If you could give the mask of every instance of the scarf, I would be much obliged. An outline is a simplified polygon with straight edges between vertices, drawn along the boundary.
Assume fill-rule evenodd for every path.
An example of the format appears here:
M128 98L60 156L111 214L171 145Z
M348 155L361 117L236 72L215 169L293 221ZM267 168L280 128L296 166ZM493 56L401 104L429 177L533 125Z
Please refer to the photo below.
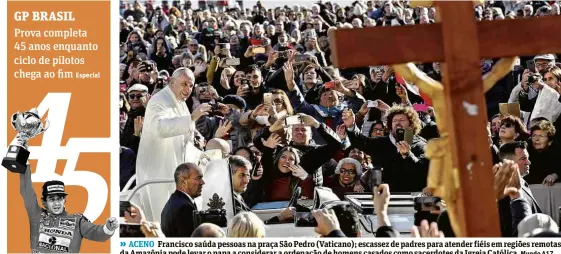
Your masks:
M320 105L316 104L313 105L313 106L320 115L325 118L328 117L336 117L340 116L344 108L342 104L339 105L334 107L324 107Z

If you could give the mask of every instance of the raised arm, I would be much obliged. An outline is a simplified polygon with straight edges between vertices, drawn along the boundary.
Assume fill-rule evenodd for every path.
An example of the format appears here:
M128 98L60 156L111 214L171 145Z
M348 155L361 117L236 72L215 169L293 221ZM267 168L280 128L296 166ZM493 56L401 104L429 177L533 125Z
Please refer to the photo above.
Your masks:
M40 216L41 212L41 208L39 207L36 194L32 186L31 175L31 170L29 164L24 174L20 174L20 193L24 200L24 204L29 218L36 218Z
M195 129L195 123L198 118L206 112L210 111L211 106L207 104L202 104L195 110L193 115L189 114L185 116L173 117L171 118L165 115L168 111L173 110L160 103L149 103L145 118L149 118L144 122L150 122L154 132L161 138L167 138L182 135L191 134Z

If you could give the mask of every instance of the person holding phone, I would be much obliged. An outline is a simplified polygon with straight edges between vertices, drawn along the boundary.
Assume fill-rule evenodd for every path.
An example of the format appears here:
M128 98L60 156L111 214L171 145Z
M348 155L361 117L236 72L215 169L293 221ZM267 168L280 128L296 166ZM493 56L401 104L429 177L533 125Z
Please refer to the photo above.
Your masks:
M300 113L300 114L290 117L286 116L279 119L276 122L254 138L254 145L261 151L266 147L270 138L274 136L279 138L279 142L283 139L279 134L286 133L284 132L289 126L292 132L290 136L292 139L288 143L289 146L297 149L302 152L302 158L300 166L309 174L313 175L316 185L321 186L323 182L322 166L336 156L341 147L340 141L337 137L336 133L328 127L325 123L321 123L311 116ZM325 142L325 144L319 144L311 137L314 130ZM286 119L294 119L298 122L291 123ZM286 125L288 121L290 125Z
M164 38L156 38L155 40L153 52L151 55L150 59L155 62L158 70L166 70L170 69L172 57L171 52L168 48L166 41Z
M411 107L406 107L398 105L389 109L387 113L387 122L390 129L390 135L381 137L367 137L362 135L359 128L355 123L355 114L351 111L346 111L342 118L344 123L337 128L337 133L347 147L357 148L363 151L372 157L373 162L384 168L383 175L384 182L388 184L398 192L412 192L421 191L426 185L426 178L428 174L428 161L425 154L426 141L418 135L421 129L421 122L416 111ZM410 131L412 135L408 144L405 135L398 135L406 129Z
M319 102L318 104L311 104L306 101L302 93L294 80L294 71L292 63L288 62L284 65L283 69L288 90L288 94L292 104L297 112L303 113L311 116L321 123L325 123L329 127L334 130L342 121L342 114L345 107L339 99L339 95L343 94L347 103L347 108L357 112L365 101L361 95L343 86L340 81L336 81L328 82L321 87L318 92ZM313 138L318 144L324 144L327 142L315 132Z
M123 130L120 137L120 145L130 148L136 153L137 153L140 140L141 131L147 103L148 103L150 96L148 93L149 89L145 85L139 84L135 84L128 89L127 92L131 108L127 115L127 119L124 125Z

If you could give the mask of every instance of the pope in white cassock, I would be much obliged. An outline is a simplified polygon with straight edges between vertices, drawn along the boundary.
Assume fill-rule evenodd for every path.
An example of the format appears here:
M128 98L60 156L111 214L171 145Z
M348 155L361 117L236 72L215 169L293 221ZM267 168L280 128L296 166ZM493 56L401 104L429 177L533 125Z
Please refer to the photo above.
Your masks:
M195 78L193 72L186 68L179 68L172 75L170 84L152 97L147 105L141 139L138 152L136 169L138 185L148 180L161 179L173 179L174 170L179 165L186 162L196 163L199 158L192 153L200 153L193 145L196 120L211 111L211 107L208 103L201 104L191 115L185 102L193 90ZM150 184L140 189L141 205L144 209L147 220L160 222L160 214L168 198L175 190L175 184Z

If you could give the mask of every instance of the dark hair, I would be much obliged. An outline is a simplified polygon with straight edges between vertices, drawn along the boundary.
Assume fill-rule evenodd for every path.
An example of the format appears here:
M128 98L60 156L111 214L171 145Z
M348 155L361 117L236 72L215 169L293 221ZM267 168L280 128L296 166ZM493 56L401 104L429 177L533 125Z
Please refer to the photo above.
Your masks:
M339 223L341 230L345 235L347 237L358 237L360 232L359 218L356 210L350 205L338 205L331 208L334 211Z
M182 163L184 164L180 164L176 169L174 173L174 178L176 185L179 184L179 179L182 173L189 173L191 169L195 168L196 169L200 168L195 164L193 163Z
M528 144L524 141L514 141L516 142L507 143L501 146L499 150L500 159L502 160L505 159L509 159L506 157L510 157L514 155L517 148L522 149L527 149Z
M242 146L237 148L231 153L234 155L236 155L236 153L242 150L244 150L249 154L250 158L250 163L254 164L256 161L256 157L252 150L247 146Z
M375 126L379 124L381 124L384 129L384 133L385 135L387 130L386 127L382 121L377 120L373 122L370 128L369 133L369 138L375 130Z
M508 123L514 126L515 130L515 132L520 135L519 136L516 140L527 140L529 135L528 136L528 131L525 126L522 122L520 118L519 118L515 116L509 115L501 119L501 126L506 123Z
M230 165L231 173L234 174L237 169L240 168L245 168L248 170L252 170L252 166L251 162L242 156L238 155L231 155L228 160L228 164Z

